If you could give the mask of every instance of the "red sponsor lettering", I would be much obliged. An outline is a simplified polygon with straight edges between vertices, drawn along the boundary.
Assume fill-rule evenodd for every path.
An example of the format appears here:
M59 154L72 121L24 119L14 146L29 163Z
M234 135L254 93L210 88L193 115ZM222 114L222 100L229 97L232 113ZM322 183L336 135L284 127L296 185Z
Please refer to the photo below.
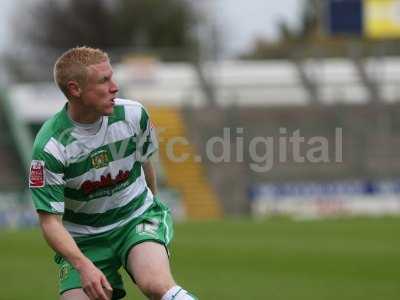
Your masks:
M83 181L82 188L83 190L86 195L91 193L101 188L112 187L128 179L130 172L128 171L124 171L120 170L116 177L114 179L112 178L110 173L101 176L99 181L92 181L88 180L84 182Z

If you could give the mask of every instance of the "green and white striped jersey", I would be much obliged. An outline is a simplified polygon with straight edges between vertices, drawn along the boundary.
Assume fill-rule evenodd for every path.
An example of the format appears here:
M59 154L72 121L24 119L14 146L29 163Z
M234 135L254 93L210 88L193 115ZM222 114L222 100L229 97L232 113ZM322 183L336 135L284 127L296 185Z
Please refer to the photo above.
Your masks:
M33 156L30 170L29 183L34 204L37 210L58 214L63 214L63 224L72 236L81 236L102 233L120 226L139 216L147 210L153 203L153 195L146 183L141 164L158 148L155 131L145 109L139 102L121 99L115 99L114 113L110 116L103 116L101 126L97 133L91 135L83 134L72 122L67 113L66 106L44 124L36 137L33 149Z

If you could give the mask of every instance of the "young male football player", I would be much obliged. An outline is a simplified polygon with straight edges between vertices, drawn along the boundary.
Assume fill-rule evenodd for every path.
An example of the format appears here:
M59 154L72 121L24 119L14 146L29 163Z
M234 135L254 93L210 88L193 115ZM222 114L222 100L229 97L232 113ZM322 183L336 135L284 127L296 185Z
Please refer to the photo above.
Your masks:
M107 300L124 298L125 292L118 269L123 266L143 293L150 299L175 300L196 298L175 283L170 271L167 246L173 235L172 221L169 210L156 196L157 192L155 173L149 158L158 149L155 133L145 108L138 102L115 98L119 88L114 81L112 68L107 54L101 50L85 47L78 47L65 52L57 61L54 68L54 80L68 100L63 109L44 124L35 139L29 182L44 237L56 253L55 260L59 268L59 291L62 299L68 300L95 299Z

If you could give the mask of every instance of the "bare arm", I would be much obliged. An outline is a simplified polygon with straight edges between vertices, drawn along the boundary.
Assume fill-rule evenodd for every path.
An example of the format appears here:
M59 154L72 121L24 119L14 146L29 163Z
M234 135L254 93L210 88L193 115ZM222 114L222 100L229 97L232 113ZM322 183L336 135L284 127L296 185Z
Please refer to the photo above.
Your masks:
M103 287L112 292L111 286L102 272L82 253L73 239L64 227L59 216L43 212L38 212L40 224L44 237L49 245L58 253L66 259L80 274L83 289L90 299L97 299L106 300L110 299L106 295Z
M156 195L157 191L157 187L156 176L154 168L151 161L149 160L148 160L143 163L143 168L147 185L154 195Z

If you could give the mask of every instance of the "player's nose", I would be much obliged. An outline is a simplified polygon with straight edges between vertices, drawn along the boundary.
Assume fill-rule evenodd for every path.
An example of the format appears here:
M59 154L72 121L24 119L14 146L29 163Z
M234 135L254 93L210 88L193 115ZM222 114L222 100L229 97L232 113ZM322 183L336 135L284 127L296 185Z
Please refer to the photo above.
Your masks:
M118 85L117 84L114 80L111 80L110 91L112 93L117 93L119 89Z

